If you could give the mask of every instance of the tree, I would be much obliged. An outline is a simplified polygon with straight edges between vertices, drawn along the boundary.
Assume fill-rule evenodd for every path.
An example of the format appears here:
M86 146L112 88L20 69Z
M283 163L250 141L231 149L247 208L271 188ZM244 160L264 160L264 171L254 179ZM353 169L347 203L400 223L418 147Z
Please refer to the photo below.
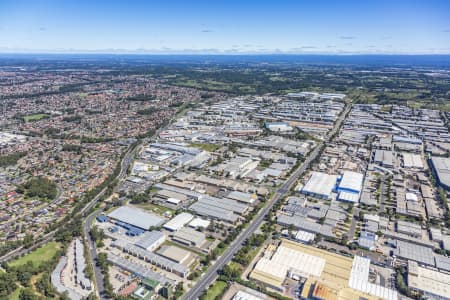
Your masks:
M34 236L29 234L28 234L24 237L23 242L23 244L25 248L29 248L34 242Z
M237 279L240 275L240 271L238 268L234 268L229 265L225 265L223 269L222 270L221 275L224 276L226 281L232 281Z
M17 287L14 276L10 273L6 273L0 273L0 298L5 298L13 292Z
M34 294L33 290L30 288L24 288L26 289L22 289L19 296L19 300L36 300L41 298Z
M183 283L181 280L175 287L175 289L174 294L175 298L178 298L183 294L184 290Z
M44 272L42 276L36 283L36 285L35 285L38 290L47 297L50 298L54 298L55 296L55 292L50 280L50 277L48 273Z
M343 234L341 238L341 241L342 245L346 245L348 242L348 236L347 234Z
M40 177L34 177L29 180L23 184L17 187L17 191L24 194L26 196L31 198L36 197L44 199L51 200L55 199L57 195L57 187L55 183L49 179L44 177L38 176Z

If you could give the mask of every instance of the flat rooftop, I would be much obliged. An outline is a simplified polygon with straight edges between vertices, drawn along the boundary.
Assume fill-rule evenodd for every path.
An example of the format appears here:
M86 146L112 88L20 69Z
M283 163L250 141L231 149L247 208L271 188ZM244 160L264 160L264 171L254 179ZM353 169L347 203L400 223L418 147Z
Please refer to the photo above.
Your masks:
M134 207L128 206L122 206L111 212L108 216L113 219L118 220L123 222L148 231L150 227L157 227L163 224L164 220L163 218L153 214Z
M439 296L443 297L443 299L448 298L450 294L450 275L440 272L422 267L415 262L410 261L408 264L408 283L409 287L430 293Z

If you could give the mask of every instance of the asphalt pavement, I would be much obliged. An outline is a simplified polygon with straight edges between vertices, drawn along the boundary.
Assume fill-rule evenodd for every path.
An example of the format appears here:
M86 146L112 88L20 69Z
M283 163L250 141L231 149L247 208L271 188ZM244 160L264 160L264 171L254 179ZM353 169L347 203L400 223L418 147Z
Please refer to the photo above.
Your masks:
M89 260L93 267L94 275L94 282L97 289L99 299L108 299L104 297L104 286L103 275L100 268L96 265L97 259L97 254L95 242L91 237L90 232L90 227L95 217L101 212L101 208L91 213L86 219L83 227L85 236L87 240L89 248L90 255Z

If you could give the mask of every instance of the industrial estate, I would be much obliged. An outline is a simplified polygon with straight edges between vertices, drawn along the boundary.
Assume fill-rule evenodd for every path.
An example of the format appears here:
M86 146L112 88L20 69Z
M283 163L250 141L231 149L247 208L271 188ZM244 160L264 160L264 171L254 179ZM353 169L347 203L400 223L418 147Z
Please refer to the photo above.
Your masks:
M450 299L450 214L447 200L450 192L450 152L449 115L445 110L401 103L361 101L361 95L332 88L286 90L278 93L248 94L231 93L174 83L163 76L130 75L105 68L76 70L72 69L18 68L9 66L0 69L0 167L1 293L6 300L28 293L39 299L230 299L234 300L289 299L357 300L364 299ZM438 79L448 82L448 74Z

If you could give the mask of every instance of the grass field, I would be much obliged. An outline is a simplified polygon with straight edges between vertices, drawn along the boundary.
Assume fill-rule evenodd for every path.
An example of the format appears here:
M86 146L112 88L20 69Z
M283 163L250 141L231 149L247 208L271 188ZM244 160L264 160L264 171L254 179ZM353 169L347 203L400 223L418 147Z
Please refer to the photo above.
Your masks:
M56 252L60 249L61 245L59 243L52 241L22 257L19 258L8 264L13 267L21 266L25 264L30 260L34 266L39 266L44 263L45 263L55 256Z
M166 207L151 203L142 203L135 205L145 210L151 211L151 212L162 215L163 213L168 212L174 215L175 211L173 209L167 208Z
M31 114L33 115L28 115L23 117L24 121L25 122L29 122L36 121L40 120L44 118L46 118L50 115L44 114Z
M19 296L22 288L21 289L20 287L16 289L13 293L8 296L8 299L11 300L19 300Z
M217 296L218 296L222 295L227 287L227 283L223 281L216 281L207 291L206 295L200 299L205 300L215 300Z
M214 152L215 151L221 147L220 145L204 143L192 143L191 146L197 148L210 152Z

